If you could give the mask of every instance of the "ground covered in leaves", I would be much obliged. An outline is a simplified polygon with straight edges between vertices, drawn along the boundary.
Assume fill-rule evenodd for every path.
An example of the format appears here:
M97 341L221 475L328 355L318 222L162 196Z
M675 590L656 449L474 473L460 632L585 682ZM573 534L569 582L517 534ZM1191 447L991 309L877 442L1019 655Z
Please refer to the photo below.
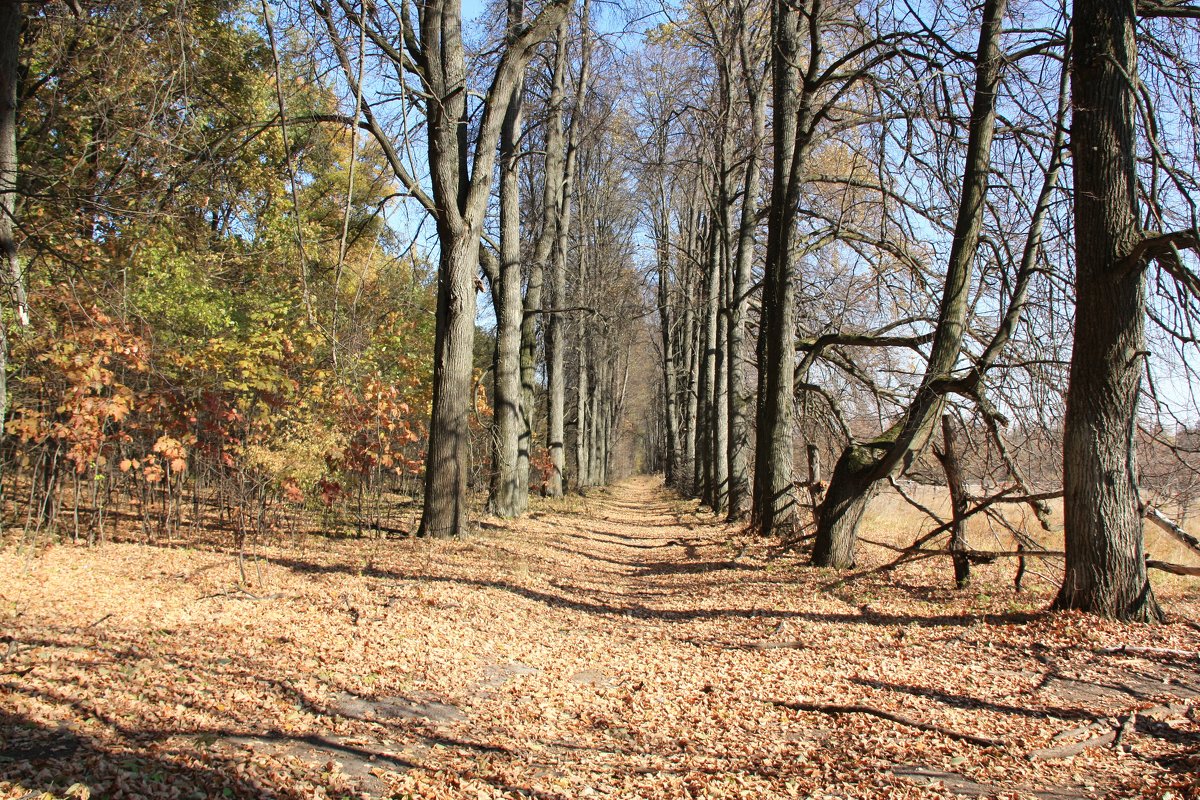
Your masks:
M482 521L480 534L464 541L294 539L260 551L243 585L235 558L219 549L117 544L0 551L0 798L72 797L723 798L824 797L1196 797L1200 792L1199 672L1196 594L1182 581L1159 587L1171 624L1157 627L1124 626L1078 615L1043 615L1050 586L1016 595L1010 588L1011 562L978 568L975 589L950 589L949 565L935 559L849 581L743 537L645 477L591 497L543 503L521 522ZM863 550L867 566L888 556Z

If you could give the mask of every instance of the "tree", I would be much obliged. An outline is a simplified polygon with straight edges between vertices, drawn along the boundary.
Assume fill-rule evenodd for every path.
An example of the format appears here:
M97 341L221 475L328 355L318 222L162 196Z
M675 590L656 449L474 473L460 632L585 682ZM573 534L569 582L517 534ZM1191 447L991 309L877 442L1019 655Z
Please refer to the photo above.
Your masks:
M528 479L522 485L518 462L522 421L520 369L521 326L523 308L521 291L520 162L518 148L522 130L524 79L517 80L500 135L500 257L497 269L489 276L496 318L496 342L493 367L494 448L488 510L497 516L514 517L524 513L528 503ZM510 0L508 7L508 29L520 24L523 9L520 0Z
M17 187L17 115L18 59L23 14L19 2L0 3L0 255L10 280L19 285L20 271L15 234ZM8 361L8 344L4 314L4 293L0 291L0 442L3 442L3 429L8 403L7 373Z
M1110 0L1075 0L1073 10L1072 138L1076 256L1076 315L1063 451L1066 569L1055 607L1079 609L1118 619L1156 623L1164 618L1149 583L1143 548L1142 513L1137 479L1134 442L1144 356L1145 274L1148 259L1155 254L1137 220L1136 135L1137 20L1133 4Z
M862 444L852 442L837 460L825 498L818 509L818 530L812 558L814 565L843 568L854 565L855 532L878 482L911 463L927 443L941 412L946 386L958 362L966 330L973 268L983 220L996 115L996 94L1000 80L1002 63L1000 41L1006 0L988 0L984 3L976 59L976 78L962 186L952 246L944 281L931 352L921 384L907 412L879 437Z

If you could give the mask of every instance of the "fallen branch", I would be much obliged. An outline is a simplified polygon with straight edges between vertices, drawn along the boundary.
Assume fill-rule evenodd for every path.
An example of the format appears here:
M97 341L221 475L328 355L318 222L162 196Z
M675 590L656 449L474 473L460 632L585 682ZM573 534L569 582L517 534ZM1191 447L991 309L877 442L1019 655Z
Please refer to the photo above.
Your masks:
M831 704L804 702L768 701L777 706L799 711L812 711L831 715L847 713L858 713L877 717L920 730L939 734L956 740L963 741L980 746L1002 748L1006 746L1005 741L962 732L918 720L871 706L856 704Z
M915 552L927 555L948 555L961 554L971 559L985 562L999 558L1023 558L1027 557L1064 558L1066 553L1061 551L1039 550L992 551L982 550L962 550L956 551L946 548L937 549L919 549L911 552Z
M1154 560L1147 559L1146 564L1147 568L1160 570L1172 574L1184 576L1200 577L1200 567L1195 567Z
M1118 734L1118 730L1112 730L1102 735L1065 746L1036 750L1027 754L1028 760L1050 760L1067 758L1091 748L1109 745L1116 741Z
M1133 711L1119 717L1117 723L1100 735L1064 746L1045 748L1029 752L1026 757L1030 760L1052 760L1072 757L1088 749L1104 746L1118 747L1137 730L1138 719L1142 717L1152 718L1157 715L1174 712L1174 707L1161 705L1139 711ZM1054 742L1089 731L1104 730L1105 726L1097 721L1085 726L1061 733L1053 737ZM1122 652L1125 648L1105 648L1097 651L1101 653ZM1153 648L1129 648L1133 650L1156 650ZM1165 651L1171 653L1178 653L1182 651Z
M844 577L833 583L840 585L868 576L895 569L902 565L918 559L932 557L929 553L923 551L922 546L939 535L949 530L955 521L951 520L922 535L908 547L902 550L900 555L892 561L881 566ZM1002 490L998 493L981 501L975 506L967 510L960 519L965 520L978 513L984 512L994 504L1002 502L1025 503L1042 502L1046 500L1061 497L1063 493L1059 491L1037 494L1013 495L1020 487L1014 486ZM935 552L931 555L940 555Z
M1152 506L1146 506L1144 516L1174 538L1192 550L1195 554L1200 555L1200 540L1188 533L1178 524L1166 516L1158 509Z
M1163 656L1182 659L1195 660L1200 660L1200 652L1173 649L1146 647L1127 645L1122 645L1115 647L1100 648L1097 652L1103 655Z

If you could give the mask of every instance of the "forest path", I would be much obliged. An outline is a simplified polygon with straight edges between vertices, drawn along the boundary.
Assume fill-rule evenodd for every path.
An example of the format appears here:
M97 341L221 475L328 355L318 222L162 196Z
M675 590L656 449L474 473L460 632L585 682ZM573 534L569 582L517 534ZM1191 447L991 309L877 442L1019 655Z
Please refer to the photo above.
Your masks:
M1192 661L1103 653L1119 643L1194 650L1195 632L1184 619L1159 629L1032 613L1048 596L1006 594L1007 568L980 569L973 592L953 592L944 568L925 563L839 587L836 574L770 555L766 546L663 489L661 479L639 477L579 499L540 500L519 520L481 519L475 536L449 541L301 537L255 548L244 587L228 547L161 547L136 543L48 548L35 559L0 549L9 648L0 669L0 800L81 781L103 797L245 797L582 798L715 798L1020 796L1051 798L1178 794L1196 776L1198 669ZM1103 742L1077 757L1030 761L1029 752L1102 736L1122 713L1151 707L1121 734L1132 754ZM854 704L897 716L786 708L778 703ZM957 734L998 740L990 747Z

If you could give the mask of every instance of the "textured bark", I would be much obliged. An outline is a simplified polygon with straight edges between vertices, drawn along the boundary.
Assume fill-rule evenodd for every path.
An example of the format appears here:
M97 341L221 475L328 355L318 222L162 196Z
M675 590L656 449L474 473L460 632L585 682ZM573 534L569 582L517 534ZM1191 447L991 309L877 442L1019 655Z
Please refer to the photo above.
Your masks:
M951 501L951 533L949 545L954 571L955 584L958 589L965 589L971 580L971 564L966 552L969 548L966 536L968 501L959 454L959 447L957 429L951 416L945 414L942 418L943 444L942 451L938 456L945 474Z
M580 120L582 116L579 112L585 99L590 77L589 0L584 0L582 10L583 42L580 71L576 88L576 111L572 116L568 135L562 186L556 224L556 234L551 259L551 306L557 309L566 305L566 262L569 230L571 223L575 168L581 132ZM547 496L562 497L565 480L565 442L564 417L566 397L566 376L564 367L567 321L560 313L554 313L548 319L546 334L546 365L548 388L548 443L551 467L546 489Z
M789 0L777 0L773 5L773 126L774 166L760 330L760 369L764 374L758 411L754 490L754 519L759 534L789 536L796 523L796 510L792 482L792 457L794 340L793 239L798 210L800 172L804 146L799 136L806 99L800 88L804 83L800 73L800 12ZM819 69L820 53L809 53L810 70Z
M728 415L729 419L728 462L728 520L741 521L749 515L752 499L749 467L751 456L750 433L750 390L744 373L747 354L746 327L749 314L751 277L757 222L761 158L760 144L765 134L766 92L756 86L751 93L751 111L752 129L738 233L736 259L732 275L731 300L729 305L728 360ZM754 82L747 76L748 83Z
M1055 607L1081 610L1120 620L1154 622L1163 620L1146 573L1141 503L1137 487L1134 438L1144 345L1145 290L1144 263L1126 264L1141 237L1137 221L1135 84L1137 67L1135 6L1122 0L1075 0L1071 87L1073 102L1072 138L1076 253L1076 320L1064 434L1064 494L1066 569Z
M418 535L442 538L467 533L467 485L470 468L470 450L469 415L472 384L475 301L475 271L478 260L478 236L451 235L441 238L443 248L439 263L433 395L429 450L427 456L422 520Z
M16 194L17 170L16 130L18 103L18 59L22 19L20 4L16 2L0 2L0 251L11 279L21 277L15 235ZM7 403L7 388L6 375L8 347L3 315L6 296L0 291L0 443L3 442Z
M518 454L518 474L524 485L529 485L536 403L535 396L537 357L537 328L543 301L545 273L557 235L559 223L558 214L561 204L565 163L564 145L565 137L562 121L567 67L567 26L564 21L557 31L555 56L549 97L542 202L543 227L535 240L524 304L524 315L521 326L522 429Z
M717 302L717 322L712 399L713 437L713 482L710 505L714 513L721 513L725 511L728 489L728 442L729 438L727 352L728 324L726 297L728 293L729 272L728 228L723 223L718 271Z
M719 510L719 493L716 469L719 455L724 455L718 450L717 433L718 426L716 401L717 389L718 340L720 307L720 235L717 215L709 215L706 243L706 271L703 285L704 335L699 384L701 413L700 431L702 438L698 449L701 483L701 497L714 511Z
M586 424L588 404L591 393L587 363L587 350L585 333L582 327L578 331L577 348L577 356L578 366L576 386L577 390L576 395L576 489L586 489L590 484L590 430Z
M676 472L680 458L680 452L675 344L673 332L668 290L670 281L670 222L665 193L660 185L660 194L655 211L655 227L657 270L657 298L660 321L660 338L662 350L662 371L664 402L662 414L664 418L665 437L663 459L666 485L673 487L676 483ZM665 160L665 134L662 145L660 160Z
M521 326L522 322L520 202L518 143L521 137L523 81L519 80L511 98L500 139L500 263L492 291L497 323L493 376L494 435L492 468L488 504L489 512L500 517L518 517L526 511L528 504L528 477L522 482L518 462L523 417L521 407ZM522 2L509 1L509 27L519 24L521 18Z
M424 503L418 535L437 537L456 536L467 532L467 481L470 465L469 413L471 405L475 304L475 277L479 262L479 242L492 184L500 134L511 98L535 46L564 19L570 0L548 3L529 25L513 30L486 95L473 154L468 153L466 71L459 0L422 3L420 18L420 40L427 91L427 149L440 248L430 437L425 466Z
M1003 58L999 45L1007 0L986 0L983 7L976 66L976 74L962 191L930 357L921 384L906 414L882 435L864 446L851 443L839 458L826 499L818 511L818 528L811 562L818 566L847 568L853 565L857 538L857 528L876 484L910 464L928 443L943 406L943 385L949 380L961 351L969 305L969 293L986 200L996 113L996 98Z

